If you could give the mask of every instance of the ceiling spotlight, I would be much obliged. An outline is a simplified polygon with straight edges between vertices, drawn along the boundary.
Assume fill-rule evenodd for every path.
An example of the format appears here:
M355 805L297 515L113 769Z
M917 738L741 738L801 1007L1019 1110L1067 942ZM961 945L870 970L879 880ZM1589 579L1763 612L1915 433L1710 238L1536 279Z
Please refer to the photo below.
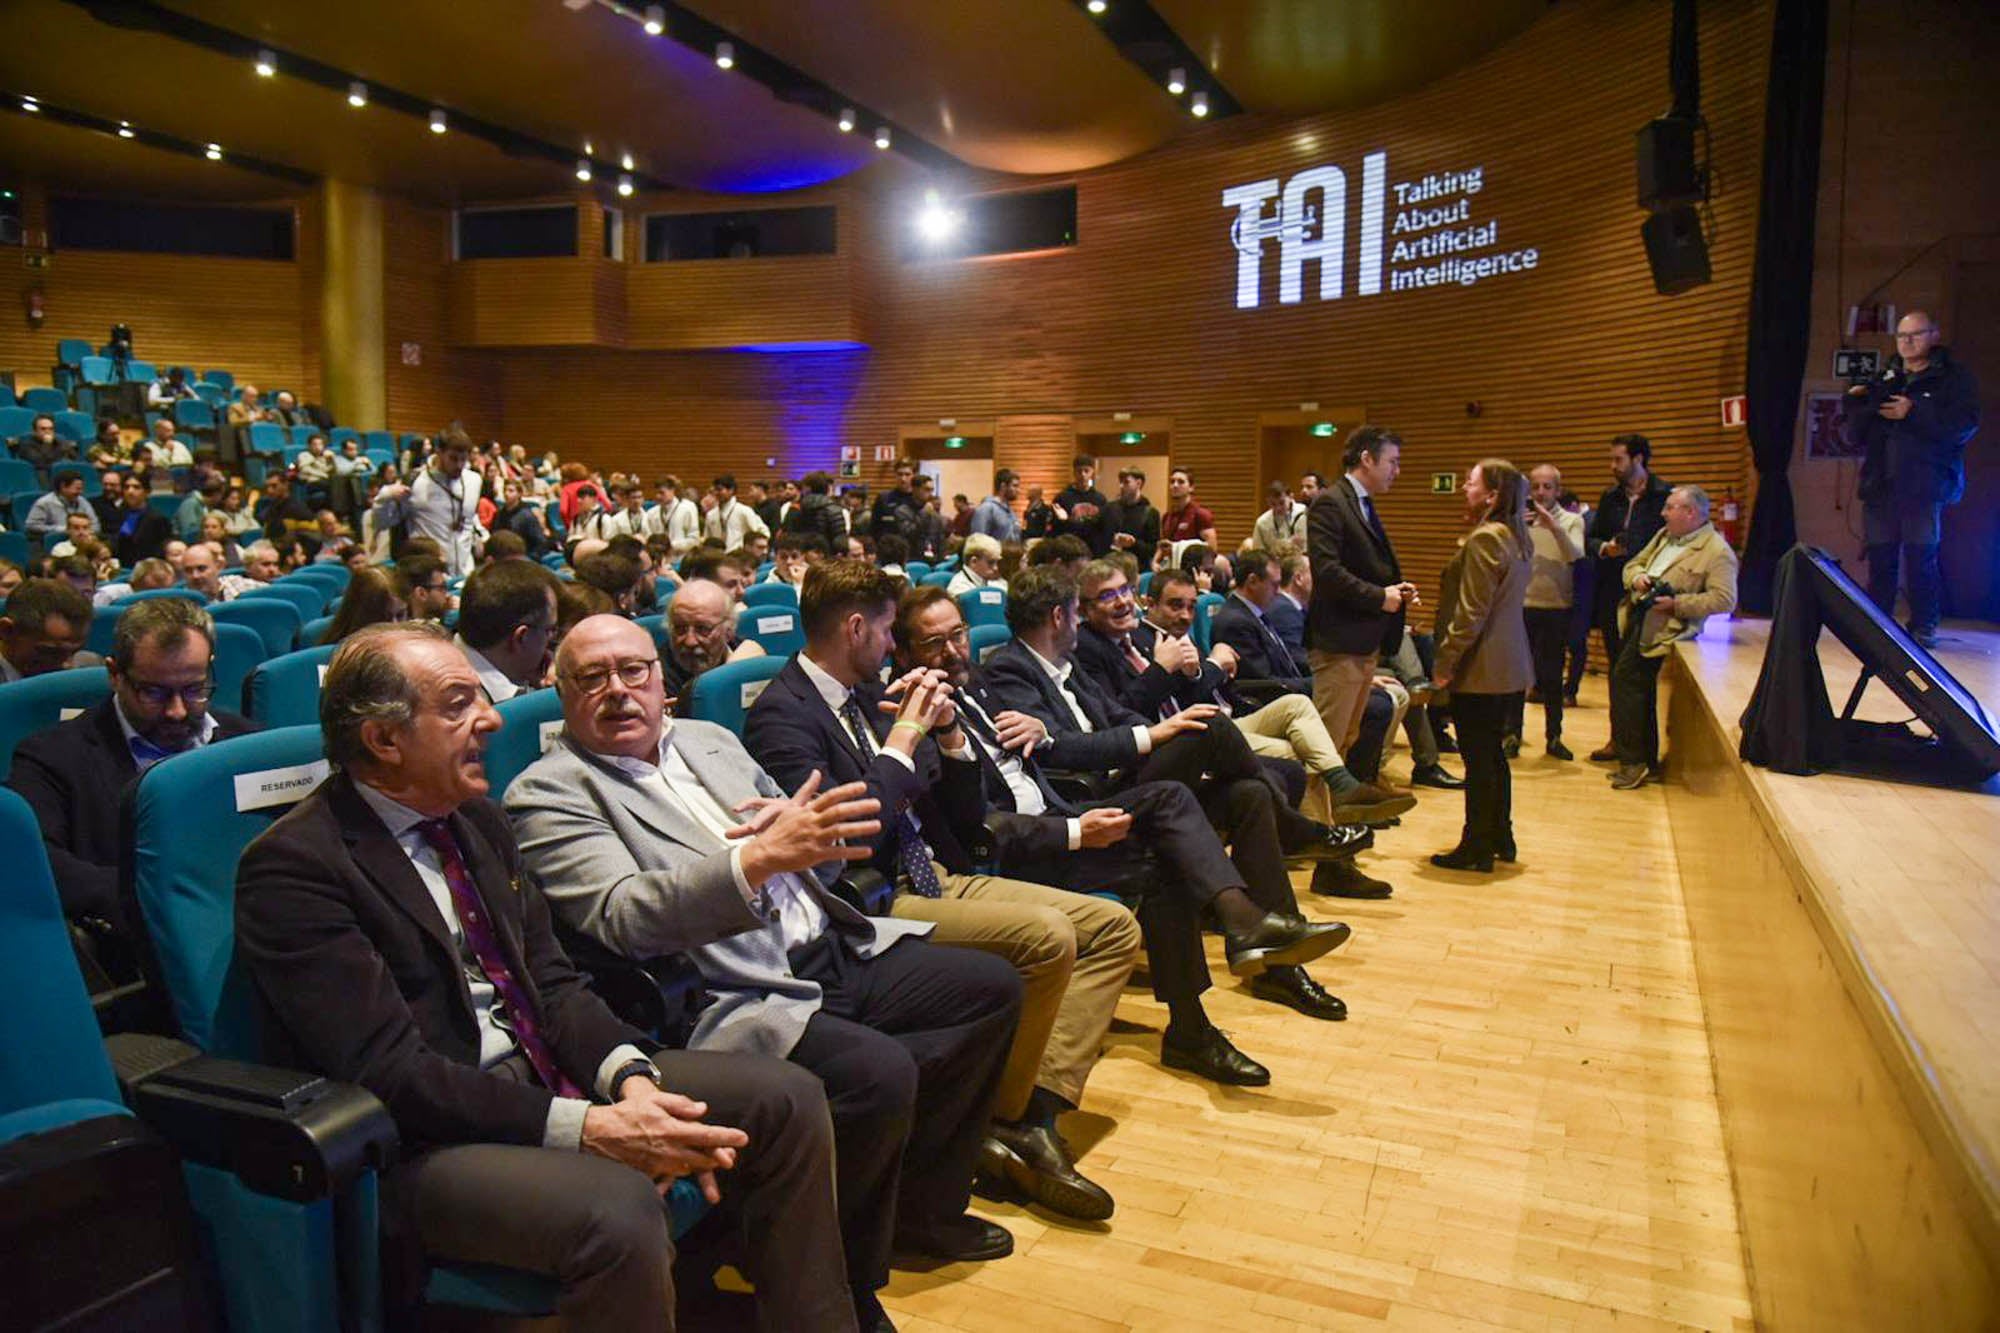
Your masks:
M368 100L368 91L365 83L357 80L349 82L347 97L349 105L356 108L364 107Z
M21 103L21 109L28 113L39 113L42 109L36 99L31 96L24 96Z
M131 139L135 137L135 133L129 122L122 120L118 122L117 136L126 139Z
M586 183L590 182L593 177L592 165L588 159L579 159L576 164L575 175L578 181Z
M666 18L664 6L660 4L650 4L645 8L644 29L647 34L654 36L662 36L666 26Z
M733 43L726 41L720 41L715 48L715 62L718 67L725 70L733 68L735 61Z
M1102 15L1108 10L1108 0L1087 0L1086 9L1093 15Z
M875 147L879 150L886 150L890 148L892 142L891 129L885 125L876 129L873 140Z
M1186 92L1186 70L1181 67L1174 67L1169 72L1166 87L1170 94L1178 96Z
M621 173L616 184L617 193L622 197L630 197L634 192L634 184L630 173Z
M446 132L447 126L446 114L443 110L433 108L429 115L429 129L436 134L442 134Z
M276 58L275 54L269 49L259 49L256 54L254 67L257 74L262 77L273 77L277 71Z
M223 150L219 144L210 142L206 146L205 155L208 160L219 161L223 158Z
M1198 91L1193 94L1190 103L1190 113L1199 118L1206 117L1209 112L1209 104L1206 92Z
M585 156L590 156L594 155L594 148L590 140L585 140L582 146Z
M936 189L928 189L925 194L925 201L915 220L916 231L923 240L933 246L941 245L950 240L958 231L963 219L962 214L946 205Z
M623 169L628 172L632 171L635 167L634 157L628 151L621 155L620 164Z

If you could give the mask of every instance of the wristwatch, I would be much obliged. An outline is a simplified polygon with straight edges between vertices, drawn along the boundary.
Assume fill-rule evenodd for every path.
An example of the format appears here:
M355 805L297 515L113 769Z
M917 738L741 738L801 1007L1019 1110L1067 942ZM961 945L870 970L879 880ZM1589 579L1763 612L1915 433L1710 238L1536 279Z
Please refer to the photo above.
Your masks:
M630 1077L639 1076L647 1078L657 1087L663 1087L663 1075L656 1065L648 1058L641 1057L627 1062L615 1070L609 1082L609 1090L613 1098L619 1097L625 1081Z

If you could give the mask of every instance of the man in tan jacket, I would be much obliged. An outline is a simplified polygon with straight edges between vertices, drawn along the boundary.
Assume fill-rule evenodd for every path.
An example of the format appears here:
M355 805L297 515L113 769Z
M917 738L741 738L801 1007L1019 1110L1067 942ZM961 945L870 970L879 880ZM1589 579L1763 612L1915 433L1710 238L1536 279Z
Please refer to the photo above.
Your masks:
M1625 599L1619 610L1623 642L1611 672L1612 743L1593 755L1593 759L1616 759L1619 765L1610 785L1625 791L1643 785L1658 768L1657 682L1660 669L1675 640L1697 638L1708 615L1728 614L1737 604L1738 557L1709 521L1709 497L1697 486L1675 487L1664 504L1664 527L1623 568Z

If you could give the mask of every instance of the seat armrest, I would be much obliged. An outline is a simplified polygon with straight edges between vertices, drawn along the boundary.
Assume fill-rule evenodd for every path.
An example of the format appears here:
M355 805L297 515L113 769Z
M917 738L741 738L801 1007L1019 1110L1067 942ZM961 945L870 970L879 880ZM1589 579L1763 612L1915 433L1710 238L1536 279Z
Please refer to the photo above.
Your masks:
M1073 804L1082 805L1103 800L1114 794L1115 785L1109 773L1044 769L1044 776L1055 791Z
M878 871L864 866L851 866L829 886L832 891L865 915L886 915L894 897L894 885Z
M1245 680L1239 678L1233 682L1233 690L1245 700L1260 708L1292 692L1283 682L1269 679L1253 679Z
M135 1077L125 1086L128 1105L187 1160L229 1171L254 1192L298 1202L337 1196L365 1172L384 1170L394 1159L399 1140L395 1123L379 1100L358 1085L338 1083L313 1075L200 1054L182 1043L153 1040L162 1043L144 1051L120 1039L117 1060L129 1061Z

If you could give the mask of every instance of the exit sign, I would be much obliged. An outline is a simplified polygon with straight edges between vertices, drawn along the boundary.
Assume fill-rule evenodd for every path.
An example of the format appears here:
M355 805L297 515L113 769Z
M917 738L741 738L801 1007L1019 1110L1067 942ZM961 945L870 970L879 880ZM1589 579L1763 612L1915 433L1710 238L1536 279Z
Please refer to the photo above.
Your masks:
M1454 493L1457 488L1457 474L1450 472L1438 472L1430 474L1430 493L1448 495Z

